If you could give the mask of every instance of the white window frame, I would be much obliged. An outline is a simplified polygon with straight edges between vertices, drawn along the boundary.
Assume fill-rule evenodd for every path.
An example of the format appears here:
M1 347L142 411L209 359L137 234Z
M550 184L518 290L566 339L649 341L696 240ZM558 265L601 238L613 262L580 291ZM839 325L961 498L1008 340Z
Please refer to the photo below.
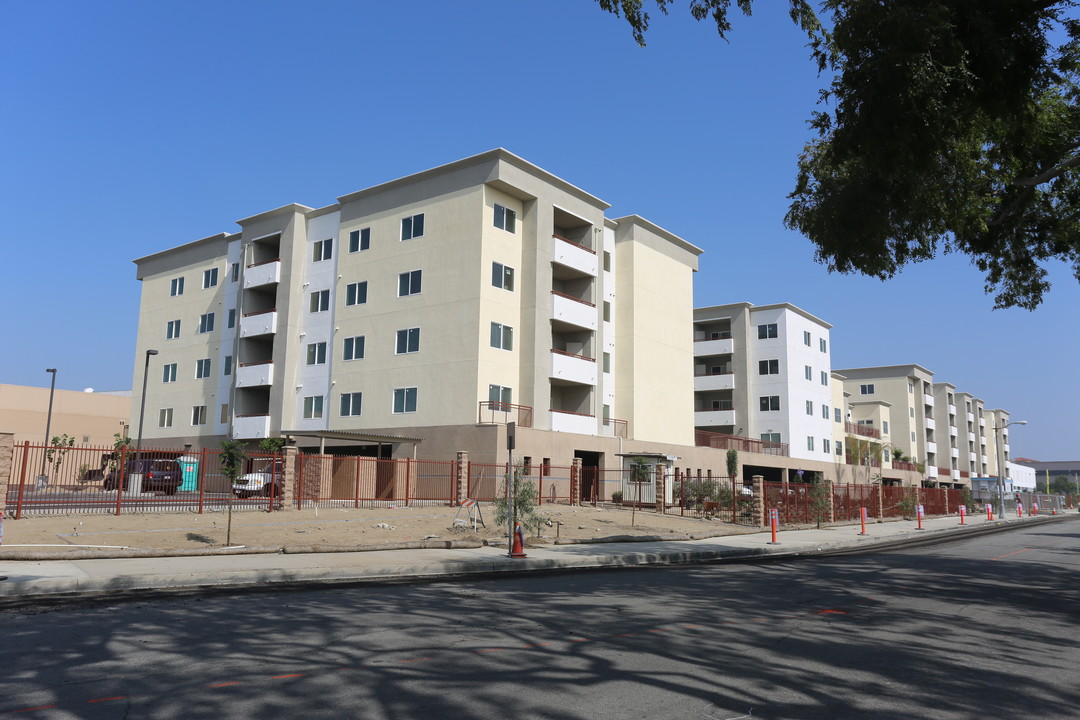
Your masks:
M497 288L503 289L512 292L514 291L514 268L499 262L492 262L492 285Z
M364 251L370 249L370 227L367 227L350 231L349 238L349 252L352 253Z
M327 363L327 342L323 341L307 344L306 365L310 366L323 365Z
M777 375L780 373L779 364L779 359L765 359L763 360L759 360L759 375ZM764 368L765 372L761 372Z
M236 308L228 309L227 316L227 329L231 329L235 327L236 321Z
M320 262L332 259L333 255L333 238L328 238L313 242L312 262Z
M163 364L163 370L162 383L169 383L176 382L177 368L177 363Z
M173 408L169 407L159 409L158 428L171 428L173 423Z
M340 396L340 404L339 409L340 417L357 417L362 415L362 392L343 392Z
M233 363L233 356L231 355L224 356L223 369L223 376L228 376L232 375Z
M410 414L417 412L418 396L418 388L415 386L409 387L395 388L393 392L393 414ZM412 410L409 409L409 404L410 394L412 402ZM401 408L399 411L399 399Z
M311 291L309 298L309 312L313 314L321 312L326 312L330 310L329 289Z
M516 230L516 211L505 206L495 203L493 210L493 225L497 228L513 234Z
M346 300L345 305L348 307L355 306L367 303L368 295L368 281L357 281L346 285Z
M778 324L776 323L758 324L758 339L774 339L778 337Z
M513 351L513 340L514 334L513 327L500 323L490 322L490 330L489 345L493 348L509 351Z
M398 297L405 297L420 294L422 290L422 269L417 269L400 273L398 277Z
M181 337L181 320L179 319L167 321L166 340L177 339Z
M420 348L420 340L421 330L419 326L410 328L400 329L396 331L395 349L395 355L400 355L418 353Z
M505 411L511 409L505 406L513 405L513 392L512 388L495 384L489 384L489 388L488 399L489 403L500 403L503 407L493 409Z
M212 365L211 358L196 359L196 366L195 379L205 379L211 377L212 371Z
M365 354L366 336L361 335L344 338L343 343L343 353L342 357L343 361L349 361L363 359ZM357 354L357 345L359 345L359 354Z
M211 312L200 315L199 326L197 330L197 334L204 334L213 332L215 323L215 312Z
M214 268L205 269L203 273L203 289L209 289L217 286L218 282L218 268L214 267Z
M201 426L206 425L207 409L207 405L198 405L192 407L191 426Z
M323 417L324 405L324 396L320 395L314 396L305 396L303 407L303 419L320 419Z
M170 286L170 297L182 296L184 293L184 284L185 280L183 276L171 279Z
M875 394L875 384L871 383L867 384L860 384L860 395L871 395Z
M781 407L780 399L780 395L774 395L770 396L759 396L759 412L773 412L780 411ZM765 403L769 407L762 407ZM767 402L762 403L763 400Z
M407 241L424 236L424 230L425 220L424 213L419 213L401 219L401 228L400 241Z

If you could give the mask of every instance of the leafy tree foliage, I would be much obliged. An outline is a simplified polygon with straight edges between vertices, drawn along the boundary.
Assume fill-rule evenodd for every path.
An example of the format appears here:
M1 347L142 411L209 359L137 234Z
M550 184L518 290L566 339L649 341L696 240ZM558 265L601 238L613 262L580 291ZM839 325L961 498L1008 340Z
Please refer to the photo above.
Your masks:
M819 0L818 7L830 27L825 31L808 2L790 1L792 18L809 34L811 51L821 68L832 72L832 82L822 93L822 108L810 120L816 136L803 151L785 225L806 235L816 246L816 258L831 270L889 279L906 265L949 252L965 253L985 275L985 291L994 294L996 307L1037 308L1049 288L1047 265L1064 260L1080 281L1080 110L1077 103L1080 68L1080 21L1067 15L1076 7L1072 0ZM603 9L626 17L640 43L650 20L641 0L597 0ZM690 0L691 12L696 19L712 18L722 37L729 31L730 0ZM738 8L749 15L752 0L737 0ZM653 0L664 14L673 0Z

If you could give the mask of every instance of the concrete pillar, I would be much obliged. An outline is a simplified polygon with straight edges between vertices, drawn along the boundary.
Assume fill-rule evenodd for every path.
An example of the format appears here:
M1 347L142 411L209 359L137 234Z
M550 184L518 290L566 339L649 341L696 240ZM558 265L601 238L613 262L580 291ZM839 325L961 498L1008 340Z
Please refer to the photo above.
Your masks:
M571 471L570 491L571 501L571 505L579 505L581 500L580 495L582 471L583 466L581 458L574 458L572 462Z
M657 513L663 515L666 511L666 470L665 466L661 464L657 464L655 471L655 505Z
M14 435L10 433L0 433L0 517L1 519L6 511L6 501L8 493L8 488L12 481L13 463Z
M282 486L281 509L286 510L294 509L296 502L296 488L299 470L299 455L298 450L295 446L289 445L282 449L284 458L283 465L283 481Z
M456 476L456 495L454 499L454 506L459 505L463 500L468 499L469 485L469 460L467 451L457 451Z
M753 493L753 517L755 525L759 527L766 527L766 512L764 486L764 478L760 475L752 475Z

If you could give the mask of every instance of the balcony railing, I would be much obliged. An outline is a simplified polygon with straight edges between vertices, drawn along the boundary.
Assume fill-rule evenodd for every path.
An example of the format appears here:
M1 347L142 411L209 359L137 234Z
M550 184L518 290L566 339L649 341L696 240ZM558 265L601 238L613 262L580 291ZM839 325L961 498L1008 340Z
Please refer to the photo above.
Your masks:
M722 366L718 368L709 370L699 373L695 373L695 377L702 377L734 374L734 370L732 366Z
M881 466L881 457L864 455L860 458L848 453L845 456L846 465L857 465L863 467L869 466L877 468Z
M779 456L789 456L789 447L787 443L768 441L764 441L757 439L698 430L695 433L695 445L699 447L708 447L716 449L734 449L740 451Z
M553 348L552 348L551 352L556 354L588 361L595 362L595 358L583 355L576 354Z
M893 469L901 470L914 471L912 472L919 470L916 464L909 462L897 460L893 460L892 465Z
M582 244L565 237L557 234L553 234L552 237L556 239L560 240L595 255L596 251Z
M551 294L560 297L568 299L594 308L596 307L595 303L590 302L574 296L555 290L550 290Z
M518 427L532 427L532 421L533 407L495 401L480 401L478 415L478 424L506 424L514 421Z
M604 417L602 423L605 433L610 435L611 437L628 438L628 421L609 417Z
M721 331L719 332L712 332L709 337L695 338L694 342L705 342L715 340L732 339L731 331Z
M871 426L857 424L859 423L845 422L845 431L850 434L879 439L881 436L881 431Z

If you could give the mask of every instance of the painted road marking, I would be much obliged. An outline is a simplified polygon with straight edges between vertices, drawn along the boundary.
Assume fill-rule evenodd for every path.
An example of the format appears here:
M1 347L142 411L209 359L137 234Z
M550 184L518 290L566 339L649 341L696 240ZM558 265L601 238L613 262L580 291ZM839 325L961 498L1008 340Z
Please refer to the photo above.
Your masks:
M992 561L998 560L1019 554L1033 550L1035 548L1026 548L999 556L989 559Z
M116 697L103 698L88 700L87 703L93 703L104 702L108 701L125 699L125 696L114 696Z

